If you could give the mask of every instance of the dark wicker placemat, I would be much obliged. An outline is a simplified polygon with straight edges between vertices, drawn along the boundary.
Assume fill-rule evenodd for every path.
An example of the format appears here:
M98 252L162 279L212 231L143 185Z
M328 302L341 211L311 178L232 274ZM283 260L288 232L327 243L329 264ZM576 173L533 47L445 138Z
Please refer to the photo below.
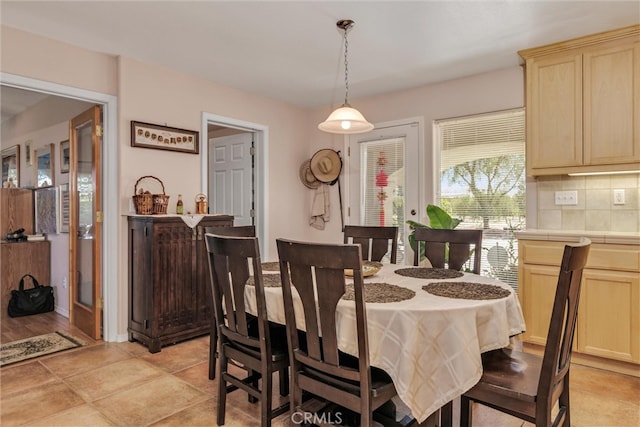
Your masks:
M462 277L464 275L462 272L455 270L439 268L433 268L415 267L413 268L404 268L396 270L395 269L395 273L400 275L414 278L427 279L446 279Z
M279 262L264 262L263 261L262 266L263 271L279 271Z
M264 287L281 287L281 277L279 273L277 274L262 274L263 279L263 283ZM247 286L254 286L255 282L254 281L254 277L250 276L247 282Z
M366 303L386 303L399 302L413 298L415 295L415 291L402 287L386 283L364 283L364 295ZM342 298L346 300L354 300L355 296L353 284L349 283L346 286L346 291Z
M434 295L452 298L477 300L498 299L507 297L511 294L510 291L499 286L487 284L468 282L436 282L422 286L423 290Z

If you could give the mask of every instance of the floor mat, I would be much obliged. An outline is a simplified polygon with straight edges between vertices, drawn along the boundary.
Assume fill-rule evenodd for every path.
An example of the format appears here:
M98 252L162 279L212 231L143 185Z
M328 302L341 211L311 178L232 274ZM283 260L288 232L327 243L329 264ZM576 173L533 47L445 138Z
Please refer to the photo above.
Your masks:
M0 366L4 366L37 357L79 347L85 345L83 341L77 338L57 332L56 332L24 339L0 345Z

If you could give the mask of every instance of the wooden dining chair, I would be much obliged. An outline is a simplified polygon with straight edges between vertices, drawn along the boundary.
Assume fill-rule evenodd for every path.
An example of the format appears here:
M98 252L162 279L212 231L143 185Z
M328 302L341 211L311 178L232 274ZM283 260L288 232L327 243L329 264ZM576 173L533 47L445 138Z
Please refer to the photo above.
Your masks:
M296 242L277 238L291 365L291 384L290 391L291 411L301 410L303 392L310 394L348 409L360 415L360 426L372 426L373 412L397 394L391 378L383 371L370 366L367 330L367 322L363 291L362 258L360 244L328 244ZM345 293L345 269L353 269L356 322L355 328L359 358L351 357L339 351L336 318L337 304ZM299 323L294 311L293 292L302 301L304 324ZM299 334L297 330L305 330L306 334Z
M208 252L211 278L212 300L220 341L219 350L217 419L218 425L224 425L227 393L237 389L242 389L261 403L261 426L271 426L271 419L287 411L289 407L288 403L272 410L273 374L279 371L280 389L281 393L288 391L288 378L289 359L285 333L277 334L284 329L272 329L268 321L258 240L254 237L236 237L205 234ZM249 313L245 304L245 290L246 286L255 286L257 312L255 316ZM228 369L229 361L247 371L247 377L241 378ZM248 284L248 280L253 272L253 284Z
M245 226L232 226L210 227L204 227L205 233L206 233L224 236L247 237L256 237L256 231L255 226L251 225ZM216 363L218 352L218 339L217 326L215 320L215 315L213 315L211 323L209 362L209 379L215 379Z
M545 349L542 357L514 350L499 350L483 355L483 374L479 382L461 397L461 426L471 426L472 420L471 402L477 402L539 426L570 426L569 374L573 339L577 315L581 284L582 272L587 260L591 242L585 238L578 244L565 246L560 269ZM557 404L557 414L552 418L552 411Z
M374 261L381 261L388 252L390 246L390 261L393 265L396 263L398 243L398 226L392 226L384 227L376 226L364 226L346 225L344 231L344 244L352 243L361 244L363 260Z
M478 229L459 229L453 230L447 229L415 228L415 241L416 249L414 252L414 265L418 266L420 262L420 249L424 247L424 253L434 268L447 268L457 270L461 270L466 262L471 259L471 255L473 252L473 266L471 271L476 274L480 274L483 231Z

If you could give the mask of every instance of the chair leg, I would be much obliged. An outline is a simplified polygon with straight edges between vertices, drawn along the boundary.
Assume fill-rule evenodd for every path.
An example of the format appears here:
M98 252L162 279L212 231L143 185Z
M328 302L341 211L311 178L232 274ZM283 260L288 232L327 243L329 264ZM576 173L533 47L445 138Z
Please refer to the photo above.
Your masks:
M270 427L271 425L272 410L273 378L272 374L262 375L261 403L261 427Z
M249 394L248 397L248 402L251 403L255 403L259 400L253 396ZM258 389L259 384L259 380L257 378L252 381L252 386L256 389ZM247 373L248 376L251 376L255 374L256 373L252 370L248 370Z
M215 379L216 373L216 363L218 342L217 335L217 329L215 325L215 320L214 318L210 336L209 362L209 379L211 380Z
M452 427L453 423L453 405L452 400L443 406L440 410L440 427Z
M226 402L227 392L226 381L224 378L227 373L228 365L227 359L225 355L223 350L221 348L220 354L218 382L218 394L217 423L219 426L225 424L225 416Z
M568 372L565 377L563 390L558 398L558 404L559 410L555 420L552 420L552 413L551 415L552 408L547 408L546 411L549 412L547 419L554 422L554 425L559 425L560 421L562 421L561 425L566 426L571 426L570 415L570 401L569 376Z
M289 394L289 376L288 367L279 371L279 388L280 394L283 398Z
M460 422L460 427L471 427L472 423L472 401L468 398L464 396L461 396Z

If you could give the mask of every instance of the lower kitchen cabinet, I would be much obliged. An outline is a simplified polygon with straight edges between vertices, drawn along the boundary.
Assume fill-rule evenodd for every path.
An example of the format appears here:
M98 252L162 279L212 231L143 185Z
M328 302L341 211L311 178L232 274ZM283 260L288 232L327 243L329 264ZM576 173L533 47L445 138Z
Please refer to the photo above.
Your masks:
M580 300L578 321L580 326L578 330L576 339L578 352L622 361L640 363L640 273L586 269L583 275L583 284L584 291Z
M159 352L162 346L209 333L213 314L210 302L210 291L208 259L204 235L204 227L228 226L233 225L233 217L224 215L206 215L193 227L188 226L180 216L135 216L128 217L129 245L129 319L128 330L130 340L136 340L146 345L151 353Z
M588 261L583 276L574 344L574 353L581 354L640 365L640 245L606 244L597 243L592 245ZM545 343L563 250L565 242L526 240L519 239L519 295L527 328L521 339L526 343L544 345Z

